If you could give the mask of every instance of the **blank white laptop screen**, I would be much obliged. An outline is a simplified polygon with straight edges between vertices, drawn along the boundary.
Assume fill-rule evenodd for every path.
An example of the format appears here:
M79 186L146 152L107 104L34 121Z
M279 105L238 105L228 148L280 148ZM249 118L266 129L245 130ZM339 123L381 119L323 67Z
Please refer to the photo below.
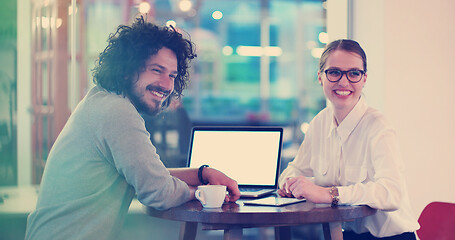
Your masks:
M194 127L193 131L189 154L189 167L196 168L204 164L221 171L238 182L239 186L260 187L276 188L277 180L279 172L280 154L281 154L282 128L262 127Z

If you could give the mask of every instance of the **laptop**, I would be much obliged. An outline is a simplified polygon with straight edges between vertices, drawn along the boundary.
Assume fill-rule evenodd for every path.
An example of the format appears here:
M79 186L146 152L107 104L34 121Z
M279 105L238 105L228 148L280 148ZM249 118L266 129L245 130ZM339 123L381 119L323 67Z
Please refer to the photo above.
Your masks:
M238 182L242 198L259 198L271 194L277 189L283 136L283 128L279 127L193 127L189 151L188 167L197 168L204 164L221 171Z

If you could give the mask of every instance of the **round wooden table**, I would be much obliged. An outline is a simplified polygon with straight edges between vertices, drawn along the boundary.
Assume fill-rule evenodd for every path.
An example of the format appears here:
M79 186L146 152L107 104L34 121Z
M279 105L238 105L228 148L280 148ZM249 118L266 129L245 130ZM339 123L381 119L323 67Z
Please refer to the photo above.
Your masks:
M314 204L310 202L303 202L281 207L259 206L250 206L242 204L244 200L239 200L235 203L227 203L223 204L222 208L214 209L205 209L196 199L177 207L162 211L151 208L147 208L147 214L154 217L185 222L182 226L180 237L182 239L195 239L197 231L197 224L201 222L203 230L224 230L224 239L242 239L242 228L263 227L275 227L275 239L291 239L290 226L317 223L321 223L323 227L325 239L342 239L341 222L350 221L374 214L377 211L367 206L338 206L333 208L326 204Z

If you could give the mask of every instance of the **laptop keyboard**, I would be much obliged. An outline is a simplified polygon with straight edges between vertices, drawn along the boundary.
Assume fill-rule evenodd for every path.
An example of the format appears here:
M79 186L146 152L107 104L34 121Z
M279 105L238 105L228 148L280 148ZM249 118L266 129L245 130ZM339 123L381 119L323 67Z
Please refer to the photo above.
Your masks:
M264 190L263 188L240 188L238 189L242 192L256 192Z

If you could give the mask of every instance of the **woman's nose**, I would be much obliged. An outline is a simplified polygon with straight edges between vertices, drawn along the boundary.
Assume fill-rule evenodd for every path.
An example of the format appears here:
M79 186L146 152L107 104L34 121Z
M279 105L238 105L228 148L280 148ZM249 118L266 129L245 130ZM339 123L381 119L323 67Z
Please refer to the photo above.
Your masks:
M349 85L349 81L347 77L347 74L344 74L338 82L339 85L343 86L347 86Z

